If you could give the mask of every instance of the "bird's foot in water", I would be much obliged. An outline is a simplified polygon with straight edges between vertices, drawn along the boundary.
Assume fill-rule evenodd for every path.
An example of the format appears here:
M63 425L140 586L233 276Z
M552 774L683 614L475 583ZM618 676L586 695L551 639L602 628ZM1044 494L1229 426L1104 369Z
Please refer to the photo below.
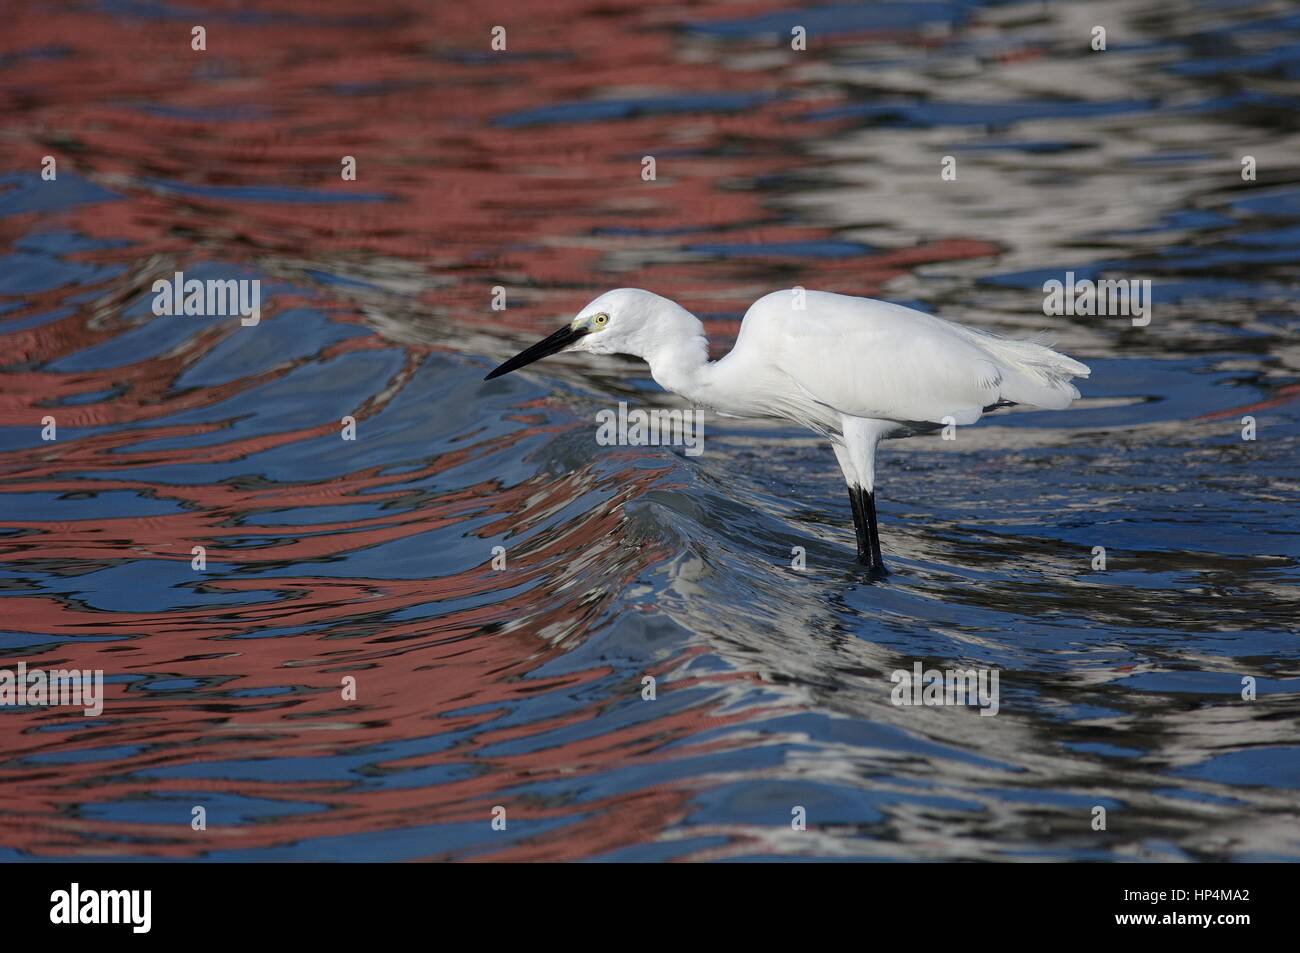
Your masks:
M889 576L890 572L882 561L872 558L872 554L859 552L856 560L858 569L861 573L873 581L882 580Z

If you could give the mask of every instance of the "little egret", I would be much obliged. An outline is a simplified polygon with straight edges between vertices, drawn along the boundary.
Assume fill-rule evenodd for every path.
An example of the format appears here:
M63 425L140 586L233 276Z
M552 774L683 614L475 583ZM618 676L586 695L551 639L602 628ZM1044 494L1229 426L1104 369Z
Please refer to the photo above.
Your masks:
M875 503L875 454L881 438L973 423L993 408L1017 404L1062 410L1080 395L1070 379L1088 377L1090 368L1037 342L1007 339L894 304L865 298L795 288L766 295L748 308L732 351L711 363L702 322L670 299L639 289L616 289L596 298L569 324L500 365L484 377L488 381L560 351L631 355L647 361L653 379L663 388L724 416L778 418L793 421L829 439L849 488L859 561L875 572L883 571Z

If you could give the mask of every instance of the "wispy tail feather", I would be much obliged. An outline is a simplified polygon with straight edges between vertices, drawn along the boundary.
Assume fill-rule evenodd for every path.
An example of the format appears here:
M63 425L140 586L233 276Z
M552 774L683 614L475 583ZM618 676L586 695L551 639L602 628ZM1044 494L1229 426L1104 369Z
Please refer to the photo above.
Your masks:
M1006 339L987 332L963 328L973 338L974 342L989 354L1002 370L1003 381L1000 389L1002 399L1049 409L1063 409L1081 395L1071 382L1072 378L1086 379L1091 374L1088 366L1054 350L1045 344L1043 334L1029 340Z

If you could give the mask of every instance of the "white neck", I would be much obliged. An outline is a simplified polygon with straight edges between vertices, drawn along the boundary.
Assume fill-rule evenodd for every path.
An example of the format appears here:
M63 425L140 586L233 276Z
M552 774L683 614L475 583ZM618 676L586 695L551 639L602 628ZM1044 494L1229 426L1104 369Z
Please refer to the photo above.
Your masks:
M694 402L708 405L709 376L708 343L702 322L684 309L674 304L659 313L640 347L640 356L649 364L652 378L663 388Z

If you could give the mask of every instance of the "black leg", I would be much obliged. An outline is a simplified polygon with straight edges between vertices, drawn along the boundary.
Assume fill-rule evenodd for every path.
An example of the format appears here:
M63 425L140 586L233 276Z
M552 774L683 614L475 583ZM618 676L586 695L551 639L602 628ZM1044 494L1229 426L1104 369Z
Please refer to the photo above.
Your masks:
M869 564L872 568L881 571L885 570L881 550L874 495L874 491L861 490L864 513L865 514L871 553L871 560Z
M880 547L879 536L875 506L874 494L861 487L854 486L849 488L857 539L858 561L873 571L885 571Z
M868 562L870 549L865 521L865 515L860 494L860 488L851 485L848 489L852 508L857 544L857 558L859 562L864 564Z

